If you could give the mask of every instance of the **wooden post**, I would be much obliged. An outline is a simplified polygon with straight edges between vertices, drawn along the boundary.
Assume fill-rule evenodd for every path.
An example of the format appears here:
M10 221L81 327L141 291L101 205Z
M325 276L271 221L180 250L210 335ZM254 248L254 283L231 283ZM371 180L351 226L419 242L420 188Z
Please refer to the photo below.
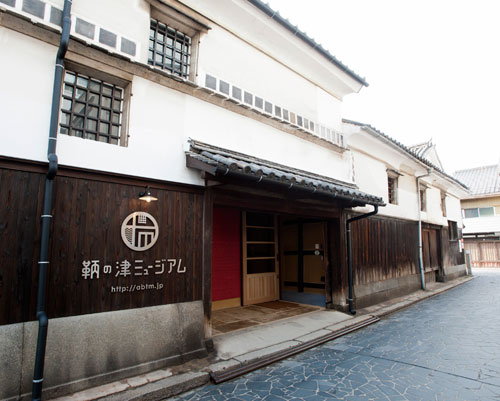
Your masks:
M209 350L213 347L212 336L211 316L212 302L211 292L212 288L212 244L213 222L213 190L210 188L206 188L204 195L203 206L203 232L202 245L203 249L202 254L202 294L204 313L204 325L206 345Z

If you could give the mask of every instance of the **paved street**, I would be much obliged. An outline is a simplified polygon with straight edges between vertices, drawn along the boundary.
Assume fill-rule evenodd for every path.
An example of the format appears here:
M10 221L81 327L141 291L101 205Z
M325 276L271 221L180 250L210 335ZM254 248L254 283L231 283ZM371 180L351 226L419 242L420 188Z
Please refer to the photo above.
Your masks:
M283 361L220 385L208 385L182 395L178 400L267 400L373 400L500 400L500 270L485 269L474 272L476 279L465 284L392 315L371 326Z

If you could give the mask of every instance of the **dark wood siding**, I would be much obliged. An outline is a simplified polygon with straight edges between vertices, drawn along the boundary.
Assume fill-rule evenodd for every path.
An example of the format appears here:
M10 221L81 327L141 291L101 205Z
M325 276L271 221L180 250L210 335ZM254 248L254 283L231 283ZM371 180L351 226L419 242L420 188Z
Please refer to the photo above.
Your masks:
M191 301L201 299L201 286L203 195L199 190L181 189L161 183L157 188L149 182L158 201L149 203L138 200L138 194L145 189L140 181L121 182L117 180L103 181L103 175L96 179L90 173L62 174L56 178L53 208L53 218L47 289L47 311L50 318ZM40 173L1 168L0 202L3 206L0 227L0 238L2 245L0 252L0 325L35 319L37 285L36 285L40 220L45 175ZM159 238L151 249L140 252L129 249L121 239L121 224L128 215L137 211L145 211L155 218L159 226ZM99 261L100 277L85 278L82 273L83 261ZM117 276L119 264L126 260L131 263L129 276ZM168 259L176 259L176 265L169 274ZM186 272L177 271L178 264L186 268ZM104 275L103 268L110 265L110 272ZM143 276L133 274L142 272Z
M441 230L441 239L443 259L443 267L453 266L463 264L465 263L465 252L460 252L458 240L454 240L450 241L449 238L448 228L444 226Z
M351 223L354 284L363 284L405 276L418 273L418 223L414 222L380 217L372 217Z
M0 169L0 241L1 245L0 250L0 324L12 323L27 320L30 313L36 306L36 274L34 270L39 252L39 247L41 204L42 192L45 179L44 175L35 173Z

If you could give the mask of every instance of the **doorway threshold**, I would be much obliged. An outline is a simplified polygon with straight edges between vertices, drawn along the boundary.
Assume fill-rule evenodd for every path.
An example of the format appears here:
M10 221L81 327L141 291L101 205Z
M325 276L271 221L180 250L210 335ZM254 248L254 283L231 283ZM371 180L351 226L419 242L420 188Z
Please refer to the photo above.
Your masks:
M299 304L299 303L280 300L233 308L214 311L212 314L212 335L215 336L254 326L257 326L284 319L324 309L318 306Z

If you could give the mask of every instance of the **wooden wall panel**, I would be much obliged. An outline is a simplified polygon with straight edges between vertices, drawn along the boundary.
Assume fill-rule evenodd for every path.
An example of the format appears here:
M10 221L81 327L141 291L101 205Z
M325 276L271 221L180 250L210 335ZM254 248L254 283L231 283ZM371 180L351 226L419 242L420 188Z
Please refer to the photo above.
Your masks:
M138 194L145 189L141 182L121 183L96 180L88 173L89 178L61 175L56 178L54 190L53 217L47 287L47 311L50 318L199 300L202 293L201 285L203 194L197 191L167 189L163 182L157 189L150 183L157 202L147 203L138 199ZM36 285L40 220L45 178L43 174L1 168L0 202L4 206L0 226L0 239L3 245L0 251L0 325L35 319L37 286ZM159 237L153 248L140 252L127 248L121 237L121 225L126 216L137 211L145 211L155 218L159 226ZM100 277L85 278L82 270L83 262L98 261ZM130 262L130 275L120 275L120 263ZM169 271L169 259L176 260L176 265Z
M472 267L500 267L500 241L491 239L465 239L465 249L471 252L471 257Z
M30 311L36 307L36 292L34 297L33 290L36 286L36 269L39 253L40 224L42 189L46 178L41 174L0 169L0 241L1 245L0 250L0 324L27 320Z
M418 273L418 226L416 222L376 217L371 217L351 223L353 266L354 283L358 285L400 277Z
M465 263L465 252L460 252L458 240L449 241L449 237L448 228L444 226L441 230L441 247L442 251L443 267L453 266L463 264Z

